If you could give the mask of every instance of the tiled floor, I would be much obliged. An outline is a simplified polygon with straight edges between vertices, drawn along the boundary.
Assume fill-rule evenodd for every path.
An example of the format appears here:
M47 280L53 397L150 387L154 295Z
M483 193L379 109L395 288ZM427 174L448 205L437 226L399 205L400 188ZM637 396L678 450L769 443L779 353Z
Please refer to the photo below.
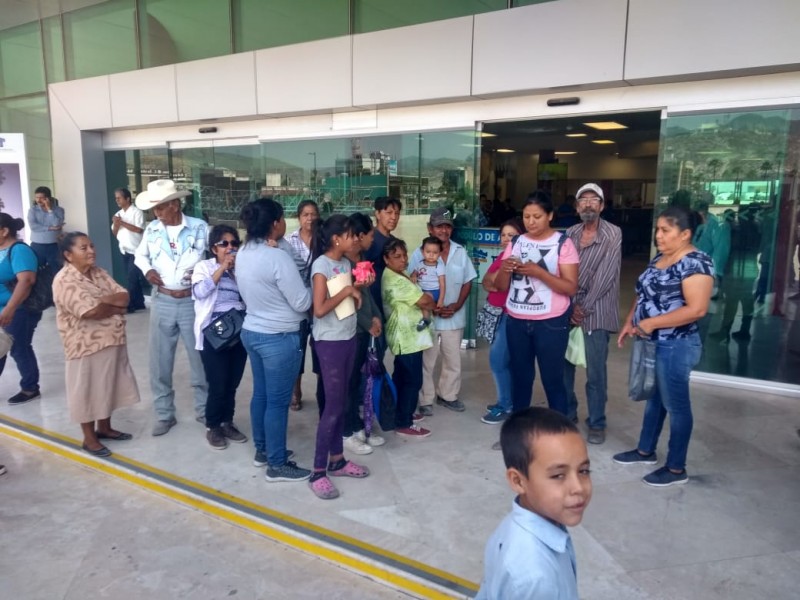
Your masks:
M609 437L604 445L590 447L595 493L582 525L573 531L579 564L579 587L582 598L795 599L800 588L800 437L800 399L697 385L693 387L695 429L689 452L689 484L675 488L653 489L639 482L648 467L616 465L611 454L635 447L643 406L626 401L627 351L610 350ZM340 481L341 498L327 503L316 499L304 484L267 484L261 470L251 467L252 446L232 445L223 452L211 450L205 441L204 428L193 420L185 357L181 351L175 368L179 425L160 439L149 436L153 418L147 376L147 312L129 317L129 350L142 393L142 404L114 413L115 426L134 435L134 441L111 445L114 451L226 492L386 548L475 582L480 579L484 541L509 508L512 496L505 482L501 455L490 450L499 429L479 422L485 404L495 397L485 349L463 352L465 413L452 413L438 406L426 423L435 433L426 440L401 440L388 433L388 444L360 460L373 471L369 479ZM63 387L63 358L52 311L47 312L34 338L42 372L42 399L15 408L0 402L1 413L78 439L79 427L67 420ZM92 511L92 502L73 488L88 490L100 476L79 471L72 476L53 478L47 474L64 470L61 459L42 457L41 489L34 478L28 478L29 494L11 496L30 503L23 510L47 512L47 505L36 508L42 494L59 494ZM313 380L305 378L305 410L290 415L289 443L303 467L311 464L317 415L311 396ZM65 551L63 545L43 541L13 550L27 559L28 569L42 570ZM28 450L0 438L0 460L14 471L27 469ZM190 558L196 534L189 523L171 529L170 543ZM252 383L248 372L240 389L236 423L249 434L248 402ZM16 393L17 376L12 360L0 382L0 399ZM120 561L114 568L134 572L143 568L138 561ZM220 538L220 553L240 535L233 531ZM153 502L155 514L171 514L175 507ZM11 514L8 495L0 488L3 500L0 516ZM124 531L141 527L135 519L114 525ZM545 400L537 383L535 403ZM664 435L658 453L663 457L667 440ZM237 577L243 584L248 575L245 569ZM282 597L303 597L303 590ZM83 566L75 561L76 576ZM65 523L76 517L67 512Z

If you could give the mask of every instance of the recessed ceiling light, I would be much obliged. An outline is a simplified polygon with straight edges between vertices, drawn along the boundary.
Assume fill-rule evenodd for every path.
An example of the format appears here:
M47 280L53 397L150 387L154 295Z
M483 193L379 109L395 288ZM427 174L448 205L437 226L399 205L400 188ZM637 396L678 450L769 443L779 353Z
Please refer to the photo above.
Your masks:
M568 137L576 138L581 137L585 137L588 135L585 133L569 133L565 135Z
M482 138L486 138L497 137L497 134L490 133L486 132L480 132L479 136Z
M555 151L554 154L557 155L574 155L578 153L575 151Z
M500 148L496 150L499 153L514 153L515 151L516 150L504 148Z
M598 140L592 140L593 143L598 144L612 144L616 143L612 140L602 139Z
M586 126L591 127L598 130L610 130L627 129L627 126L613 121L606 121L602 122L588 122L582 123Z

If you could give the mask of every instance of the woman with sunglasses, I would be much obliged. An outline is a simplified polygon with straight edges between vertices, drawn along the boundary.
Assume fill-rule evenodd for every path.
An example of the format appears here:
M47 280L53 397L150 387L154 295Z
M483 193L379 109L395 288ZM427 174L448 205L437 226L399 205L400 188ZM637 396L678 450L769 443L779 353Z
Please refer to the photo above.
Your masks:
M195 302L195 317L194 330L197 349L200 353L208 384L208 395L205 412L206 438L212 449L221 450L227 448L228 442L245 443L248 438L233 425L236 391L242 378L247 358L247 352L241 343L217 351L205 342L203 331L214 319L231 309L244 310L245 306L240 295L234 271L236 253L240 245L239 235L235 228L225 225L216 225L211 231L209 237L209 248L214 257L197 263L192 274L192 295Z

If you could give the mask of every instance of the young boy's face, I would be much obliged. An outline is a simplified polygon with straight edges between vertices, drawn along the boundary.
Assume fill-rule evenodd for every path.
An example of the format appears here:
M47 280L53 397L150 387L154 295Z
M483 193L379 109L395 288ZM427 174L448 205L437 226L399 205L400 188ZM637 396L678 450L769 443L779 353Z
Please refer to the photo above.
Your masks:
M440 252L438 245L432 244L425 244L423 248L423 255L424 259L427 264L433 264L437 263L439 258Z
M534 459L529 465L527 474L523 474L514 468L508 468L507 477L512 489L519 495L519 502L525 508L555 523L567 526L576 526L582 521L583 513L591 498L592 490L587 449L582 437L578 434L570 432L563 434L549 434L539 435L531 440Z

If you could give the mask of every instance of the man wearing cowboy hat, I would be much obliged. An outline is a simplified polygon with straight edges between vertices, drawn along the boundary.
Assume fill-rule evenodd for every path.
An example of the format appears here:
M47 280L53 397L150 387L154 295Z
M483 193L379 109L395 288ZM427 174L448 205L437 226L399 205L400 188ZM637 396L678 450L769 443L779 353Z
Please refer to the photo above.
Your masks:
M149 183L146 190L136 197L136 205L141 211L152 210L156 218L146 228L141 242L136 251L135 263L153 287L151 308L149 341L150 363L150 381L157 421L152 432L155 437L165 434L176 424L174 399L175 393L172 384L175 354L179 337L182 339L189 359L191 383L193 389L196 420L203 423L207 396L207 383L199 352L195 350L194 323L194 302L191 295L191 275L196 263L204 258L208 235L206 222L184 215L181 209L181 199L191 194L189 190L178 190L173 180L157 180Z

